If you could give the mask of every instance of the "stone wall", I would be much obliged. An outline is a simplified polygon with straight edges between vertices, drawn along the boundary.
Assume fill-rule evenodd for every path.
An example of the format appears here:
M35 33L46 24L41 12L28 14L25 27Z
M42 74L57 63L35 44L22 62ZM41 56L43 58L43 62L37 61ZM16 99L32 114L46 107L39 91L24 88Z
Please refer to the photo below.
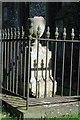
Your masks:
M4 28L9 27L14 27L18 26L18 18L17 20L18 16L18 12L16 7L16 3L14 2L10 3L6 2L4 3L2 3L2 14L3 12L2 16L3 22L2 23L3 27L6 27Z
M39 16L43 16L45 19L46 15L46 3L44 2L33 2L29 4L31 5L29 7L30 11L30 17Z

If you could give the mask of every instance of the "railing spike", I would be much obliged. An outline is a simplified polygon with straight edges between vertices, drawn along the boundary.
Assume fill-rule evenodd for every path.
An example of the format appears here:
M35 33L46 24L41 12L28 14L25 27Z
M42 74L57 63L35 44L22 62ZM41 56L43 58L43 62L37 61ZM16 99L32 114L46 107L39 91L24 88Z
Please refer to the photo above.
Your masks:
M20 28L18 26L18 32L17 30L18 36L18 40L20 37Z
M13 39L13 28L11 26L11 39Z
M5 39L7 39L7 32L6 27L4 33L5 31Z
M8 39L10 39L10 31L8 27Z
M23 39L25 34L23 25L22 27L22 39Z
M29 26L29 36L28 34L29 39L32 39L33 31L33 24L32 22Z
M46 38L49 38L50 36L50 30L49 26L47 27Z
M64 28L63 35L64 40L65 40L67 35L66 30L66 28Z
M74 30L74 28L72 28L72 32L71 35L73 41L75 35Z
M4 39L4 30L2 28L2 39Z
M58 28L57 26L56 28L55 37L57 41L59 35Z
M16 32L16 28L14 28L14 38L15 40L17 36Z

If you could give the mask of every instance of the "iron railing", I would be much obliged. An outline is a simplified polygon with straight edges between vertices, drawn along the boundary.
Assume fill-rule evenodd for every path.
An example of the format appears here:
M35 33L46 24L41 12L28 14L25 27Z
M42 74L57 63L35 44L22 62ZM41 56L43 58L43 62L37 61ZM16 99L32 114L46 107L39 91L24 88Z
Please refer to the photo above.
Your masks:
M44 62L42 62L42 68L41 66L42 73L43 75L43 68L45 71L44 97L47 97L47 79L48 69L52 69L52 74L53 78L52 83L53 81L53 87L52 96L54 96L55 95L54 90L55 84L54 82L56 79L57 83L57 95L62 95L60 96L69 95L69 96L74 95L79 96L80 94L79 84L80 80L80 41L78 40L74 40L75 35L74 33L74 29L72 29L71 38L71 40L66 40L66 36L67 36L66 32L66 28L64 28L63 35L63 40L59 40L58 38L59 34L58 32L58 28L56 28L55 37L55 39L49 39L50 35L49 26L46 33L46 38L38 38L37 36L37 49L36 48L37 54L37 61L36 59L37 68L34 67L35 70L36 68L36 97L39 97L38 81L39 69L38 65L39 59L39 44L40 42L44 43L44 46L48 46L46 48L46 67L44 68ZM31 56L32 40L35 40L36 38L31 37L33 33L32 28L34 26L30 26L28 35L27 37L23 27L19 28L14 28L1 30L1 34L2 42L1 40L2 50L2 86L3 90L7 91L7 93L13 93L22 97L27 100L26 105L28 108L28 104L29 96L31 88L29 90L30 85L29 85L31 81L30 82L31 74L31 65L30 67L31 61ZM47 67L48 55L48 48L52 53L52 64L51 68L49 68Z

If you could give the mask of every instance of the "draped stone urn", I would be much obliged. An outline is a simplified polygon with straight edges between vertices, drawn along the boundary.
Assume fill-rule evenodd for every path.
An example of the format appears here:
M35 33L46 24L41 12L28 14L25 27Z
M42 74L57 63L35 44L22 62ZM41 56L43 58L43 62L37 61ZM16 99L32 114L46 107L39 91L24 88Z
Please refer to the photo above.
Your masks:
M30 25L31 29L30 34L32 34L32 35L35 39L35 41L31 47L32 48L31 53L31 73L30 86L31 84L30 88L33 95L37 97L50 97L54 94L56 93L57 85L57 84L56 80L53 79L52 74L52 67L51 62L52 64L51 60L52 58L51 51L49 51L47 44L44 46L42 46L40 42L36 39L39 38L41 38L45 30L46 23L45 19L41 16L36 16L32 18L29 18L28 21L28 25ZM49 27L47 28L46 37L49 39L50 34L49 29ZM48 40L44 41L47 43L48 43Z

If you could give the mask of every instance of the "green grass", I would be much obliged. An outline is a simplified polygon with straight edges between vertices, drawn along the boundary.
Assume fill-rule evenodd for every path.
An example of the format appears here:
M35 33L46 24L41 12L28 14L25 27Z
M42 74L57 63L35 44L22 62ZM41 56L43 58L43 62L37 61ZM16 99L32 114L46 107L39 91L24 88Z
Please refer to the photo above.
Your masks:
M45 113L45 117L38 120L80 120L80 112L78 115L77 113L73 114L66 113L65 115L55 115L51 113L49 114ZM9 112L7 112L2 106L2 110L0 107L0 120L17 120L16 116L11 115ZM34 119L33 118L33 120L34 120Z
M71 120L79 119L80 120L80 112L79 114L75 113L76 114L72 114L60 115L62 116L58 115L56 116L52 114L49 114L45 116L45 120L47 119L48 120L51 118L55 118L52 120L63 120L61 119L65 120L66 119L67 120L72 119L70 118L75 118ZM67 119L68 117L69 119Z
M17 120L15 116L13 116L2 107L2 109L0 106L0 120Z

